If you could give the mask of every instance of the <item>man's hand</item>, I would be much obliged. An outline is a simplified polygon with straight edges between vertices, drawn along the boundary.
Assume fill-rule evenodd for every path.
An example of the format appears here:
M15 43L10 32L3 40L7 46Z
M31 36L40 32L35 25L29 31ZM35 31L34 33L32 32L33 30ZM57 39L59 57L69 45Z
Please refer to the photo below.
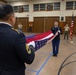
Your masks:
M30 50L34 51L34 47L31 45L29 45Z
M62 31L58 30L59 33Z

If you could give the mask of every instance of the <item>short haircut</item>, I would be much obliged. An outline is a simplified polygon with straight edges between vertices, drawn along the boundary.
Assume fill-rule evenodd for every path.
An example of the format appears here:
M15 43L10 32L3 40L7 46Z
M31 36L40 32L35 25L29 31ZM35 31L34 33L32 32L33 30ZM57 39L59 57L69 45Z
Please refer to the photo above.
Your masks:
M58 22L56 19L54 22Z
M14 12L13 7L11 5L3 3L0 3L0 20L8 20L9 19L9 15L13 14Z

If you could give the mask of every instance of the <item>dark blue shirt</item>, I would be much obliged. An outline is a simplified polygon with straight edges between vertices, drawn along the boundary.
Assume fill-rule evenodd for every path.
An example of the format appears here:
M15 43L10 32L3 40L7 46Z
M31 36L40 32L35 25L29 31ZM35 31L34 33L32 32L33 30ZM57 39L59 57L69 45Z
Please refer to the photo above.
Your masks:
M33 62L35 54L34 54L33 50L30 50L30 54L28 51L29 51L29 48L26 48L26 44L25 35L22 33L20 33L16 31L10 26L6 24L0 23L0 69L3 68L1 69L10 70L16 70L14 71L21 69L25 70L25 66L24 62L28 64L31 64Z

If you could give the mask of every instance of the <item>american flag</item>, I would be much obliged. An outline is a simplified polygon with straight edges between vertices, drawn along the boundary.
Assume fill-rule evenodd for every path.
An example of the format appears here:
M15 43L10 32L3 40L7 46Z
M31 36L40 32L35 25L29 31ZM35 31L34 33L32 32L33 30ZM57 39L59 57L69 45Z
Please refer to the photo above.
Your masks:
M74 22L74 14L72 14L72 19L70 29L70 37L73 42L73 34Z
M43 47L45 45L50 41L54 39L55 37L55 35L50 31L43 33L29 36L25 37L26 38L26 42L28 45L28 46L32 45L34 47L34 51L36 51Z

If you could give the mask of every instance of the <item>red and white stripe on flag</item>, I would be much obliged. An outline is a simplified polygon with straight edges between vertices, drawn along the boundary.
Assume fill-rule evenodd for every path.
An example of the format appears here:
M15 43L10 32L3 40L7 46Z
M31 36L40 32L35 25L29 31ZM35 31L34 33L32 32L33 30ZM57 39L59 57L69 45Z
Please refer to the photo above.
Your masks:
M49 40L53 38L54 36L54 34L50 31L47 32L39 34L37 34L32 38L27 38L26 40L28 45L33 45L31 46L35 47L35 41L40 41L44 40L45 42L45 39L49 39Z
M71 41L73 37L73 33L74 21L74 15L72 13L72 19L70 29L70 35Z

